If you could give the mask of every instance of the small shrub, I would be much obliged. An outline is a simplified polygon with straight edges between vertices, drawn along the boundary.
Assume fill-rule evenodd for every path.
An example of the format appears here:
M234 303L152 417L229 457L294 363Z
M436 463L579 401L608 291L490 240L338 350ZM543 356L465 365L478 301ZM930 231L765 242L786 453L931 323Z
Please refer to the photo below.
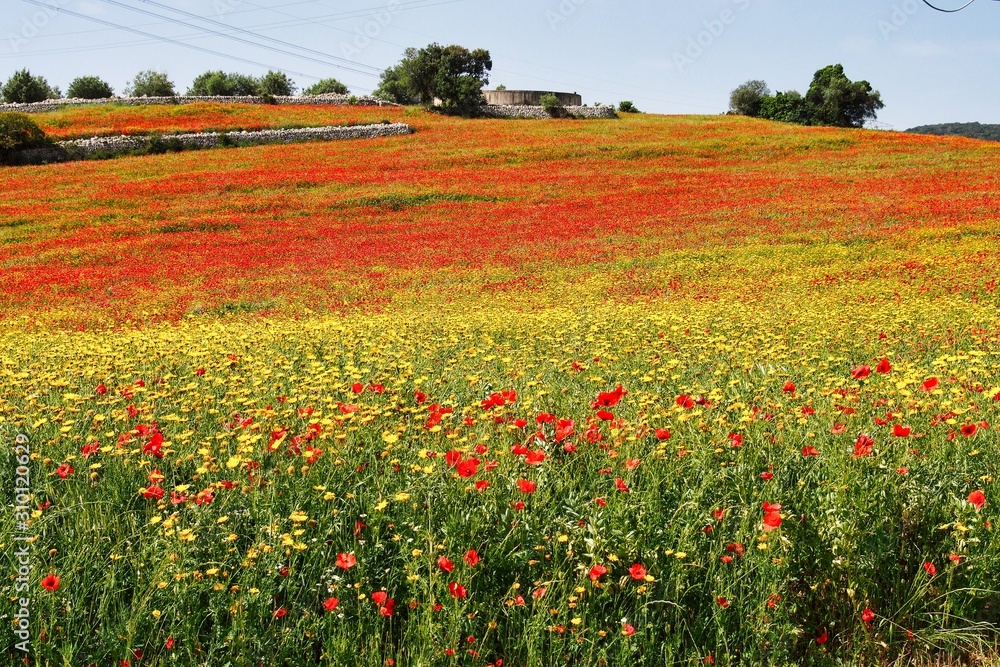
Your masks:
M545 111L551 115L555 116L563 109L563 105L559 100L556 95L549 93L540 97L540 104Z
M351 106L356 106L359 102L359 98L353 95L352 95L347 98L347 104Z
M46 146L49 142L45 134L28 115L17 113L0 113L0 163L8 163L17 151L24 149Z
M75 79L71 82L67 91L67 95L71 98L90 99L104 99L111 98L114 92L111 86L106 82L96 76L83 76Z
M622 113L641 113L639 109L629 100L619 102L618 111Z
M327 78L320 81L307 88L302 91L304 95L312 95L333 94L348 95L350 92L347 86L336 79L332 78Z

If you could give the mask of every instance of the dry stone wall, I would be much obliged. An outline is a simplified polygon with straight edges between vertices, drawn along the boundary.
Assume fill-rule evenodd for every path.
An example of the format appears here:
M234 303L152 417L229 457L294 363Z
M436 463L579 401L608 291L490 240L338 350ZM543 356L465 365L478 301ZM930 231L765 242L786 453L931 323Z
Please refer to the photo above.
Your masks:
M388 106L400 106L371 96L353 98L347 95L325 94L313 96L298 96L265 98L256 96L186 96L164 97L126 97L94 100L75 98L54 99L35 103L22 104L18 103L0 103L0 111L28 113L50 111L65 106L88 106L114 104L128 106L188 104L202 102L209 102L233 104L323 105Z
M500 118L525 118L542 119L554 117L541 106L509 105L483 105L480 109L481 114L489 117ZM595 118L618 118L614 108L610 106L598 106L594 107L582 106L565 106L559 108L558 117Z

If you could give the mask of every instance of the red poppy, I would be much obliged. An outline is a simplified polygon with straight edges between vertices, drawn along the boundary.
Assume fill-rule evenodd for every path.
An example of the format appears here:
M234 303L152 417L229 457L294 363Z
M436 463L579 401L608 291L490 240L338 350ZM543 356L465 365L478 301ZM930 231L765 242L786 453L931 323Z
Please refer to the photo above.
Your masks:
M973 505L976 510L980 510L985 505L986 499L983 491L979 490L975 490L969 494L968 498L968 502Z
M683 408L688 409L693 408L694 404L693 398L689 395L684 394L677 397L675 401L676 405Z
M361 394L364 390L364 384L357 382L352 385L351 390L354 394Z
M928 392L932 391L938 387L939 381L937 377L931 377L925 381L922 385L922 390Z
M443 555L438 558L437 563L438 567L445 572L450 573L454 571L454 565L452 561Z
M720 557L720 561L724 563L724 564L728 564L732 562L733 559L732 556L726 555L724 555Z
M721 509L722 508L717 508L712 511L712 515L717 521L721 521L725 515L725 510Z
M445 454L445 461L448 466L453 468L458 466L463 460L463 456L461 452L455 450L451 450Z
M760 478L765 481L770 481L773 477L773 473L768 471L767 471L760 473Z
M743 544L739 543L727 543L726 548L727 552L741 557L745 552L745 548Z
M828 634L824 629L824 632L815 639L816 643L820 645L827 643L828 639Z
M892 368L891 364L887 358L883 358L878 364L875 369L877 373L883 374L887 374L891 372Z
M600 507L606 507L607 503L603 498L597 497L594 502Z
M615 483L616 487L620 493L628 493L629 489L622 478L616 478Z
M968 424L962 426L960 430L963 436L970 437L975 436L978 430L978 426L975 424Z
M532 593L532 598L537 600L543 598L546 594L547 589L544 587L540 587L535 589Z
M912 428L898 424L895 424L893 431L894 436L899 437L908 437L911 433Z
M623 624L622 633L623 635L629 637L635 635L635 628L631 624L625 623Z
M782 390L785 393L793 394L796 390L796 385L790 381L786 381L783 386Z
M529 465L538 465L542 463L545 459L545 453L540 450L534 450L527 453L525 457L525 462Z
M386 591L376 591L371 594L371 597L374 603L380 606L384 604L388 597Z
M539 413L536 417L536 423L540 424L545 423L554 423L556 418L554 414L548 413Z
M335 597L331 597L323 602L323 606L328 612L332 612L338 607L339 603L339 599Z
M537 484L533 481L524 479L520 479L518 482L518 487L520 491L526 494L531 494L535 492L537 488Z
M559 443L574 433L575 421L564 419L558 421L555 433L556 441Z
M591 405L592 409L614 407L619 403L622 397L628 393L621 385L618 385L614 391L610 392L604 392L600 393L595 401L593 401Z
M846 424L842 424L836 423L831 429L831 434L837 435L845 433L847 429Z
M744 443L744 435L737 433L733 433L729 433L730 444L731 448L740 448Z
M856 441L852 457L857 458L871 455L874 442L872 438L863 434L858 437Z
M165 643L165 646L167 650L172 650L175 645L175 639L172 637L168 637Z
M65 462L59 465L56 472L60 478L65 479L74 472L74 468L67 462Z
M871 370L870 366L866 365L862 365L857 367L851 371L852 377L857 380L863 379L867 378L870 374Z
M589 577L592 581L596 582L600 580L606 573L607 575L608 570L605 566L598 564L592 567L589 572Z
M339 553L336 560L336 567L346 570L354 567L357 562L355 554Z
M382 616L387 617L392 616L394 612L395 604L394 600L390 599L385 601L385 604L380 607L379 612Z
M106 386L102 383L96 387L95 391L98 395L103 396L107 394L108 390Z
M909 469L908 468L904 466L905 467L900 467L896 469L896 472L901 475L905 476L909 473Z
M470 549L464 554L463 559L468 566L473 567L480 562L480 558L476 550Z
M923 565L923 569L929 576L933 577L937 574L937 570L935 565L929 561L926 561Z
M278 619L282 618L287 615L287 608L281 607L276 610L273 613L274 618L278 618Z
M808 445L802 448L802 455L806 457L816 456L820 456L820 453L814 446Z
M772 504L765 502L763 504L764 517L763 521L765 530L773 530L777 528L781 525L782 521L780 514L782 507L780 504Z
M655 435L657 439L662 441L670 439L672 433L668 429L662 428L657 428L655 431Z
M462 585L456 582L451 582L448 587L449 588L449 592L453 598L462 599L467 597L467 592L466 588Z
M875 612L871 608L867 607L862 611L862 619L866 624L870 624L874 620L876 616Z
M637 563L632 565L629 569L629 573L632 578L638 581L643 581L647 575L647 570L640 564Z
M427 395L423 392L419 390L414 390L414 399L416 404L420 405L426 401Z
M962 560L962 556L954 553L949 555L949 560L955 564L960 564Z
M609 421L614 419L614 415L612 412L605 410L601 410L596 413L596 415L599 419L603 421Z
M724 596L720 596L716 598L716 602L719 607L726 608L730 607L730 602Z
M43 578L40 583L43 588L51 592L58 590L60 585L60 578L54 574L51 573Z
M477 472L480 461L474 457L463 461L458 465L456 470L460 477L466 478L473 477Z
M490 485L490 482L486 480L478 480L475 484L476 490L481 493L487 489Z
M165 492L163 488L157 485L152 485L144 489L143 495L145 499L154 499L159 500L163 498Z

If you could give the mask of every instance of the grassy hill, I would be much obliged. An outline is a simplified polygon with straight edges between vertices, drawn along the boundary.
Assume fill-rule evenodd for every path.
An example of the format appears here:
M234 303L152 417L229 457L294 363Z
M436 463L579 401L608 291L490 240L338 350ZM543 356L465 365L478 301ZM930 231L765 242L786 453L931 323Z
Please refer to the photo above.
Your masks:
M1000 449L1000 313L996 291L1000 228L1000 154L992 144L953 138L792 126L743 118L633 115L610 121L466 121L407 108L376 112L416 127L413 135L365 141L262 146L0 170L0 433L30 440L31 516L2 514L0 535L35 535L29 579L37 664L430 665L897 664L993 654L1000 617L997 466ZM60 112L37 119L70 134L280 125L357 119L358 110L233 107L179 120L165 108ZM3 447L0 467L17 470L13 448Z

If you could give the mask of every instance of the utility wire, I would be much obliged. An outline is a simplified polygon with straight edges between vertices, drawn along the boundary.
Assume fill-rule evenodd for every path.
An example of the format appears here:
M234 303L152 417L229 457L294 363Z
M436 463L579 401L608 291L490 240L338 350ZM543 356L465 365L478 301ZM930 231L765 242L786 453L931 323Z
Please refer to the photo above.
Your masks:
M961 11L965 9L975 2L975 0L970 0L964 5L956 9L943 9L936 6L927 0L923 0L926 5L937 11L944 13L955 13Z

